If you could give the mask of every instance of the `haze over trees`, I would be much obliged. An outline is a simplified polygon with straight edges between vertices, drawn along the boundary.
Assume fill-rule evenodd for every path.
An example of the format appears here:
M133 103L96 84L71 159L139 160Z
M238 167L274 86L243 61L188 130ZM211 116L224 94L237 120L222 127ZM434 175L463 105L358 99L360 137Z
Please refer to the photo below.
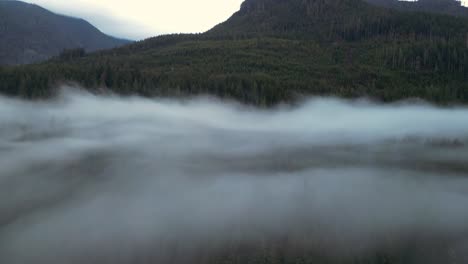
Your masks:
M461 16L387 8L359 0L246 0L232 17L203 34L164 35L113 49L90 52L83 47L70 47L60 51L48 61L30 65L0 67L0 157L0 264L352 264L468 264L468 106L441 107L416 100L384 104L361 97L370 97L387 102L411 98L422 98L439 104L468 103L468 19ZM69 83L81 85L88 92L76 88Z
M19 100L0 96L0 264L314 264L468 264L468 121L468 109L455 107L449 109L420 104L381 105L362 100L315 98L294 107L261 109L213 99L170 100L94 95L80 91L64 89L55 100Z

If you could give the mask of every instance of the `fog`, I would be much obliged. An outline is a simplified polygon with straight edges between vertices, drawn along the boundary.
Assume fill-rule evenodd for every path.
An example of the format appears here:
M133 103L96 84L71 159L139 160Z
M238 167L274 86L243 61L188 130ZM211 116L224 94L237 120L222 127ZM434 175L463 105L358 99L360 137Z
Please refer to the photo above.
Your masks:
M365 100L348 101L331 98L312 98L297 106L280 106L269 110L206 98L171 100L97 96L75 90L66 90L57 99L32 102L0 97L0 263L10 264L77 263L241 263L256 257L271 263L273 258L305 258L341 262L383 258L400 263L468 263L468 109L460 107L440 108L419 102L382 105Z

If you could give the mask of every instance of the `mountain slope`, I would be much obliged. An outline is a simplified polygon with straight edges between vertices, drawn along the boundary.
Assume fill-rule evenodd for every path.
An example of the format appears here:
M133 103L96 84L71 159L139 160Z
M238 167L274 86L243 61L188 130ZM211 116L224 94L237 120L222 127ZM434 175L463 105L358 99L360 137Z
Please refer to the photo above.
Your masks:
M359 0L317 0L313 1L299 0L246 0L242 5L240 10L236 13L227 21L217 26L207 33L224 34L229 33L234 34L277 35L283 35L301 37L312 37L322 39L328 37L338 37L334 34L338 30L343 30L354 27L356 23L364 23L369 19L376 17L380 19L386 15L382 10L371 6Z
M364 0L367 2L376 5L380 6L394 9L402 11L411 11L426 12L456 16L463 17L468 17L468 8L464 7L459 0L425 0L411 1L389 0Z
M207 34L221 35L225 34L236 35L250 35L254 36L262 35L301 38L325 41L356 40L382 36L394 38L394 33L401 35L413 34L434 36L447 38L464 33L460 29L466 29L466 20L460 19L447 19L441 16L432 16L422 13L414 13L410 15L369 4L361 0L246 0L242 5L241 9L225 22L213 28Z
M440 103L457 102L468 102L468 19L423 13L412 13L389 10L371 5L360 0L247 0L231 18L203 34L162 36L119 48L69 60L56 60L39 65L0 69L0 91L10 95L31 98L50 96L59 82L77 82L92 90L105 87L121 94L139 94L147 96L183 96L197 94L211 94L260 105L271 105L280 102L293 100L303 95L332 95L350 97L369 96L380 100L389 101L417 97Z
M18 1L8 1L0 1L0 46L0 64L22 64L36 62L47 59L58 54L64 49L83 48L87 51L93 51L115 47L129 42L128 41L114 38L106 35L84 20L58 15L48 11L38 6Z

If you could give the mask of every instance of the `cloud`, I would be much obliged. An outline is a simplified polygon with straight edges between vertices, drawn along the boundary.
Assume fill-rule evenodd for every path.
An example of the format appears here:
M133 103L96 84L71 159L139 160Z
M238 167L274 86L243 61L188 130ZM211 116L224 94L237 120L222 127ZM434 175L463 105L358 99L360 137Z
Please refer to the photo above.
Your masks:
M67 90L57 100L33 102L4 98L0 100L0 263L195 263L218 262L234 256L241 262L257 257L268 259L284 256L291 259L304 257L347 261L385 256L394 260L406 260L412 263L462 263L468 261L468 210L468 161L468 108L438 108L428 105L380 105L365 101L349 101L330 98L312 98L300 106L261 110L237 104L201 98L181 101L171 100L95 96L82 92Z
M225 20L239 9L242 0L214 0L192 1L181 0L163 1L133 0L135 1L111 0L103 0L99 1L87 0L71 0L67 1L55 0L29 0L28 2L39 4L56 12L79 17L84 18L102 30L106 33L122 37L137 39L142 39L165 33L197 33L206 31L215 25ZM108 23L108 21L114 21L118 23Z

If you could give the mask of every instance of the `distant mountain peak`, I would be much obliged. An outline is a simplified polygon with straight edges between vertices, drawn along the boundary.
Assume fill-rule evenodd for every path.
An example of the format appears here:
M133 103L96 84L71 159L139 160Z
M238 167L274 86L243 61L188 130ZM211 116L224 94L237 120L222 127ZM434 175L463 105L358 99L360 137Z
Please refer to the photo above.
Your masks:
M219 24L207 33L208 35L241 37L257 35L298 37L303 38L313 38L323 40L355 39L377 34L384 34L391 29L387 28L375 29L381 27L382 21L389 19L388 24L394 24L402 30L408 30L404 22L396 22L398 16L394 14L399 11L414 11L445 14L457 16L468 16L468 8L463 7L459 1L453 0L421 0L417 2L413 2L394 0L247 0L242 3L240 10L223 23ZM420 20L429 28L430 21ZM405 15L404 19L411 19Z
M130 41L114 38L104 34L88 22L82 19L59 15L49 11L37 5L13 0L0 0L0 46L0 64L7 64L11 65L32 63L41 61L60 54L60 52L66 49L82 48L88 51L93 51L111 48L128 43Z
M377 16L384 15L383 10L370 5L361 0L246 0L241 6L240 10L225 22L212 29L208 34L221 34L225 33L236 34L247 34L252 33L259 34L287 34L325 36L328 32L323 32L329 29L330 25L342 25L339 27L347 27L347 24L354 23L361 18L368 16Z

